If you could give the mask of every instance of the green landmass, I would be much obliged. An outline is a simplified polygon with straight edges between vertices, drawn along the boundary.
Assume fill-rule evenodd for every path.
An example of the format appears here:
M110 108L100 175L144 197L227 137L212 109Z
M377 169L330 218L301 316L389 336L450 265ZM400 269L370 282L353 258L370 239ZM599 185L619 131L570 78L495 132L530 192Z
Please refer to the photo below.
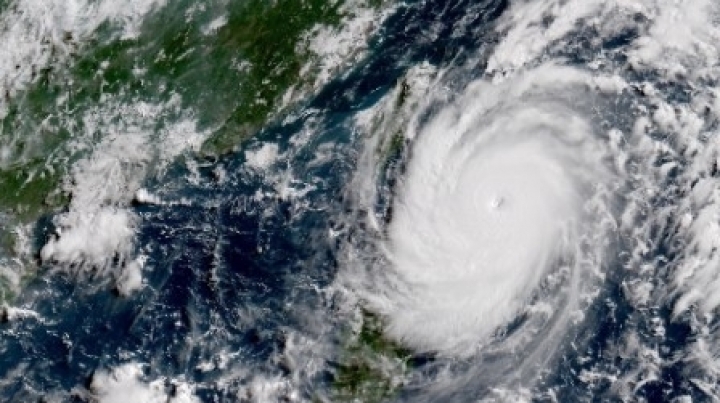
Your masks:
M35 220L44 212L50 209L61 207L67 203L68 197L59 190L58 182L62 177L63 171L52 171L44 168L44 160L35 160L25 165L17 166L0 171L0 205L9 210L15 218L23 222Z
M81 42L68 32L62 40L73 56L64 64L52 62L49 67L34 71L34 80L27 90L7 100L10 106L8 115L0 121L0 147L9 148L12 158L0 167L0 211L20 213L25 222L51 207L62 207L62 203L45 203L50 194L59 188L68 164L80 157L66 146L74 133L84 133L83 112L101 103L106 96L119 97L127 102L142 101L162 103L179 94L185 109L194 111L201 130L209 130L211 134L201 149L203 154L213 156L233 151L281 112L282 97L293 87L302 93L314 79L311 72L303 74L302 69L313 56L302 46L303 39L317 26L337 26L341 21L343 0L246 0L224 5L221 10L209 9L191 18L187 18L188 1L168 5L146 18L138 37L129 39L113 37L113 26L109 23L102 25L89 42ZM224 15L226 21L213 31L207 31L210 21ZM368 0L368 6L381 7L384 0ZM61 51L52 49L53 56Z
M270 8L266 0L251 0L245 10L231 14L226 25L218 33L219 45L211 48L221 54L238 52L248 67L240 84L240 99L238 105L232 109L225 120L223 127L214 134L205 145L205 150L212 152L223 152L226 148L227 139L238 140L260 127L277 108L279 100L286 91L301 82L301 68L307 62L309 54L295 51L303 36L319 23L326 25L337 25L342 17L339 12L340 2L332 3L325 0L279 0Z
M161 103L179 94L185 107L195 112L201 128L212 133L202 147L203 154L217 155L232 151L279 113L281 98L291 88L298 88L313 81L313 77L302 77L301 69L312 57L301 44L305 36L317 25L336 26L341 22L343 1L313 0L246 0L224 5L222 10L209 9L192 18L187 17L188 2L167 5L146 19L137 38L130 39L113 37L113 26L109 23L102 25L89 42L80 42L68 32L63 39L72 56L64 66L54 61L49 67L33 71L34 79L29 88L11 99L6 95L10 111L0 122L0 146L10 150L12 158L0 167L0 211L18 214L26 221L51 208L62 207L63 196L47 204L48 199L59 188L68 164L80 157L66 146L74 133L84 133L83 113L102 102L104 97L113 96L132 102L140 100ZM213 31L207 31L208 23L223 14L227 20ZM368 3L378 8L384 2L373 0ZM52 49L53 56L61 51Z
M379 402L393 396L401 385L399 381L407 372L412 363L412 352L390 339L383 333L383 325L380 317L368 311L363 311L361 328L359 332L349 337L345 352L336 371L333 382L333 387L335 391L334 401L341 402L357 402L370 403Z
M17 295L12 291L13 287L6 279L0 277L0 306L4 305L8 301L12 301Z
M404 131L407 127L410 116L417 106L417 100L412 98L411 88L406 79L402 79L398 83L396 87L391 109L385 114L381 114L374 123L372 131L375 133L380 133L381 139L378 143L376 151L381 157L384 168L393 160L401 156L408 146L408 141L404 135Z
M226 22L214 32L205 32L206 24L196 22L188 23L182 13L172 7L160 11L156 17L149 19L138 39L112 41L106 44L90 45L91 51L74 65L72 76L80 79L77 96L96 103L103 94L116 94L121 92L146 99L166 98L173 94L179 94L187 107L196 110L201 126L213 129L213 133L203 146L203 152L211 154L221 154L232 150L243 140L249 137L266 124L270 116L278 111L281 98L291 87L302 84L301 69L311 56L299 45L307 33L318 24L334 26L340 23L342 16L339 10L342 3L323 0L251 0L228 5Z

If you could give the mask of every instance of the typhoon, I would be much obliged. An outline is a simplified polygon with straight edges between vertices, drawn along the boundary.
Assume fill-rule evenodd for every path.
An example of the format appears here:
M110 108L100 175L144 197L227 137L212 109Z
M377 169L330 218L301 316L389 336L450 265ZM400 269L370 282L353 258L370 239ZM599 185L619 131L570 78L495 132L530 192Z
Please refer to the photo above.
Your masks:
M607 204L613 175L603 141L592 124L591 112L572 99L593 96L582 84L583 75L573 70L544 65L512 83L489 84L481 82L472 84L465 94L448 104L425 124L417 135L404 179L400 182L387 237L388 269L396 273L399 284L384 282L386 300L376 301L390 318L390 333L422 351L437 351L445 354L468 355L487 342L491 335L533 305L542 316L541 283L552 282L551 278L567 277L568 295L553 302L550 307L564 300L562 317L579 306L578 291L594 265L602 264L606 243L604 223L611 219L596 206ZM560 289L545 292L557 299Z
M409 395L411 401L463 400L474 394L490 401L594 399L605 393L623 399L650 401L694 401L717 396L715 319L718 271L715 255L717 235L716 179L717 171L716 125L718 9L711 3L514 2L499 21L500 44L461 65L443 69L418 68L409 72L401 90L413 106L381 105L358 123L370 136L356 198L371 214L369 235L378 247L350 246L348 285L368 307L384 316L390 337L436 358L432 381ZM387 156L376 151L391 142L384 136L397 136L399 119L405 146L395 167L381 163ZM574 379L573 384L589 386L587 391L556 386L557 379ZM475 77L457 85L458 77Z
M64 1L0 0L0 401L169 403L240 402L712 402L720 400L720 6L713 0L438 0L412 1L372 0Z

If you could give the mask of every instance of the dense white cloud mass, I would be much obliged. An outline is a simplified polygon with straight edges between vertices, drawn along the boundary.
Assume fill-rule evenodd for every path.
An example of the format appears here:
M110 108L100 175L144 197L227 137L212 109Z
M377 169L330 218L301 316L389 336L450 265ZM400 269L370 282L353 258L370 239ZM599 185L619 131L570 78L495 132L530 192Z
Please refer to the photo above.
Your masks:
M393 211L393 220L389 229L388 258L402 285L389 285L398 292L383 293L387 299L375 301L390 318L389 332L417 349L464 355L470 354L495 331L518 315L530 301L545 277L567 264L572 274L578 272L583 260L590 258L579 253L593 230L599 234L603 217L592 211L591 203L602 203L611 173L605 163L608 153L591 124L579 116L580 110L570 103L571 95L587 93L588 76L572 69L545 66L505 84L475 83L460 98L437 114L418 134L409 166ZM602 250L592 250L596 258Z
M128 363L109 370L97 370L93 376L90 386L91 391L98 403L196 403L200 402L188 385L182 382L171 382L173 392L169 394L165 379L160 379L150 382L143 381L143 365L136 363Z

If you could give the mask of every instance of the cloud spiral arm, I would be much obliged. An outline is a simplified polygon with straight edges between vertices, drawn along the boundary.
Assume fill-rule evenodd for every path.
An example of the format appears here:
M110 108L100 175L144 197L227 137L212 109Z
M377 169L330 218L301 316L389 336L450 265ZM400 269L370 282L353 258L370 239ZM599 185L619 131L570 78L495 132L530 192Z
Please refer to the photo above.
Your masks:
M568 305L555 309L536 325L550 332L579 308L582 284L580 280L605 251L606 221L598 207L607 204L607 188L614 176L608 164L608 151L590 114L574 101L578 97L593 97L588 77L572 68L538 68L511 82L496 84L481 80L470 85L465 93L450 104L446 104L417 130L406 172L397 190L384 248L389 275L377 280L365 298L388 318L388 333L417 351L429 351L452 356L467 356L492 343L503 328L544 298L564 298ZM560 288L549 285L553 276L562 278Z

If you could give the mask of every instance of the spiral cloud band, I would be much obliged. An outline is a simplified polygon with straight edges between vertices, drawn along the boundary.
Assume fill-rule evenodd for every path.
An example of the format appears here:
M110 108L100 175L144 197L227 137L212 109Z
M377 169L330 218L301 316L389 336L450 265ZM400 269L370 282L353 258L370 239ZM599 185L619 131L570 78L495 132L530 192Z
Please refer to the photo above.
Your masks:
M456 355L471 354L475 347L486 343L499 328L513 320L539 291L544 279L562 266L571 268L570 278L576 276L582 252L583 233L595 226L587 205L597 187L608 180L609 174L603 163L605 153L593 130L592 124L575 111L568 94L581 94L583 76L570 69L559 74L556 66L549 76L543 68L509 84L476 83L460 98L437 114L418 134L403 184L400 188L388 234L389 261L398 278L407 286L403 292L387 293L389 301L382 302L389 320L389 333L416 349Z

